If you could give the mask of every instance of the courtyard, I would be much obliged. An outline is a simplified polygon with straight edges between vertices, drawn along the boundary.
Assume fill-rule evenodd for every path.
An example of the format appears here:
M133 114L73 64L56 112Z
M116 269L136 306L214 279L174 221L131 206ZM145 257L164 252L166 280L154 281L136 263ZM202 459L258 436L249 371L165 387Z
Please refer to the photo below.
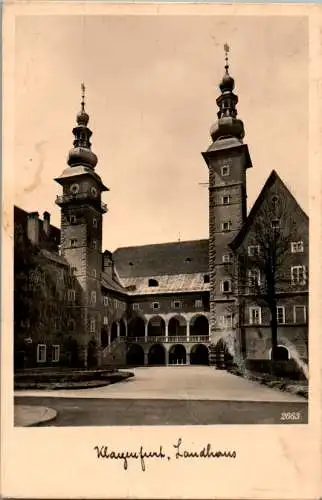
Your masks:
M15 396L15 404L38 405L55 409L58 417L47 425L57 426L120 425L187 425L268 423L294 423L294 421L281 422L281 414L287 412L297 412L301 418L295 423L306 423L308 416L308 403L301 397L269 388L226 372L207 366L183 366L153 367L140 367L133 369L135 377L120 383L98 388L74 390L36 391L16 391Z

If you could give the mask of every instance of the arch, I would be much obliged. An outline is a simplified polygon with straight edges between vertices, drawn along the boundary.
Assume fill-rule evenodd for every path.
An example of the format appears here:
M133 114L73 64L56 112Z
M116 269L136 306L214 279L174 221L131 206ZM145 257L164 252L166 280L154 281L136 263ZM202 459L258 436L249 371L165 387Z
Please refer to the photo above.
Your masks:
M142 347L138 344L129 344L128 346L126 358L127 365L134 366L140 366L144 365L144 351Z
M171 337L182 336L186 336L186 329L187 323L185 318L181 315L177 315L171 317L168 324L168 336Z
M101 347L104 348L108 346L108 329L106 327L102 327L101 332Z
M190 319L190 335L194 336L195 335L209 336L209 323L208 318L204 315L199 314Z
M119 323L120 325L120 337L125 337L126 335L126 327L125 320L123 319L121 319Z
M207 346L203 344L196 344L191 348L190 355L190 364L197 365L209 365L209 352Z
M151 346L151 347L148 354L148 364L151 365L165 365L166 363L166 355L164 346L161 344L155 344Z
M117 337L117 329L118 331L117 323L118 322L114 321L111 326L111 344Z
M221 368L225 369L226 367L231 365L233 362L233 357L231 353L230 353L226 342L221 338L221 339L216 343L214 351L215 359L215 364L217 368Z
M164 319L160 316L154 316L149 319L148 326L148 336L165 336L165 323Z
M290 359L289 350L283 345L278 345L276 349L275 358L276 361L285 361ZM269 359L272 359L272 349L270 349L269 352Z
M180 344L173 344L169 351L169 364L186 364L187 355L186 354L186 350L184 346Z
M137 316L130 321L128 327L128 336L133 338L134 337L144 337L145 335L145 322L143 318L139 316Z

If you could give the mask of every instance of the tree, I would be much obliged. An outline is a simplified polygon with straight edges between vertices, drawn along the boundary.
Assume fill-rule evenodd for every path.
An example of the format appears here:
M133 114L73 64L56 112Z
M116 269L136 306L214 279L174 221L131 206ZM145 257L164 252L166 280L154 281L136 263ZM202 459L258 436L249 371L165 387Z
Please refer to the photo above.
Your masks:
M256 213L251 222L249 231L240 247L235 249L236 256L235 269L235 285L240 303L245 303L246 296L259 305L268 308L270 315L270 319L272 354L272 360L277 360L278 342L277 332L278 328L278 300L282 293L293 287L295 277L291 276L292 257L291 248L291 242L303 241L303 233L304 227L299 216L299 208L293 197L273 186ZM296 277L299 287L306 284L305 267Z

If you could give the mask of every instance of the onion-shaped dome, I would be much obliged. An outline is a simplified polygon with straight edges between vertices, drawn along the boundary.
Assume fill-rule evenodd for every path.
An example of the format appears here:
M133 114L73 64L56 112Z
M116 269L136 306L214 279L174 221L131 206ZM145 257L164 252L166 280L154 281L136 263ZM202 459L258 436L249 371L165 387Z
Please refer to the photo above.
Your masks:
M97 166L98 159L95 153L88 148L78 147L73 147L69 152L67 160L68 165L72 167L80 166L80 165L89 167L93 169Z
M222 93L227 92L231 92L233 91L235 86L235 82L233 78L229 75L228 71L228 67L226 70L226 71L225 75L224 75L220 84L219 87Z
M87 126L87 125L89 121L89 116L85 111L83 108L77 115L76 120L78 125L81 126Z

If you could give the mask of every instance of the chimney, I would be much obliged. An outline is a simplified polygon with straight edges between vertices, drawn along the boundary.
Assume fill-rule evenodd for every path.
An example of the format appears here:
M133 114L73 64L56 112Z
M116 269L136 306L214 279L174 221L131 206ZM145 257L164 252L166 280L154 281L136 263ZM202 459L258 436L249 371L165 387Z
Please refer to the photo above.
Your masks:
M114 274L114 263L112 258L112 254L110 251L106 250L105 250L102 256L102 264L103 272L107 274L110 278L113 278Z
M39 213L37 212L31 212L28 214L27 225L27 234L29 239L34 245L38 245L39 241Z
M43 229L45 233L48 237L49 234L50 228L50 213L46 211L43 214Z

